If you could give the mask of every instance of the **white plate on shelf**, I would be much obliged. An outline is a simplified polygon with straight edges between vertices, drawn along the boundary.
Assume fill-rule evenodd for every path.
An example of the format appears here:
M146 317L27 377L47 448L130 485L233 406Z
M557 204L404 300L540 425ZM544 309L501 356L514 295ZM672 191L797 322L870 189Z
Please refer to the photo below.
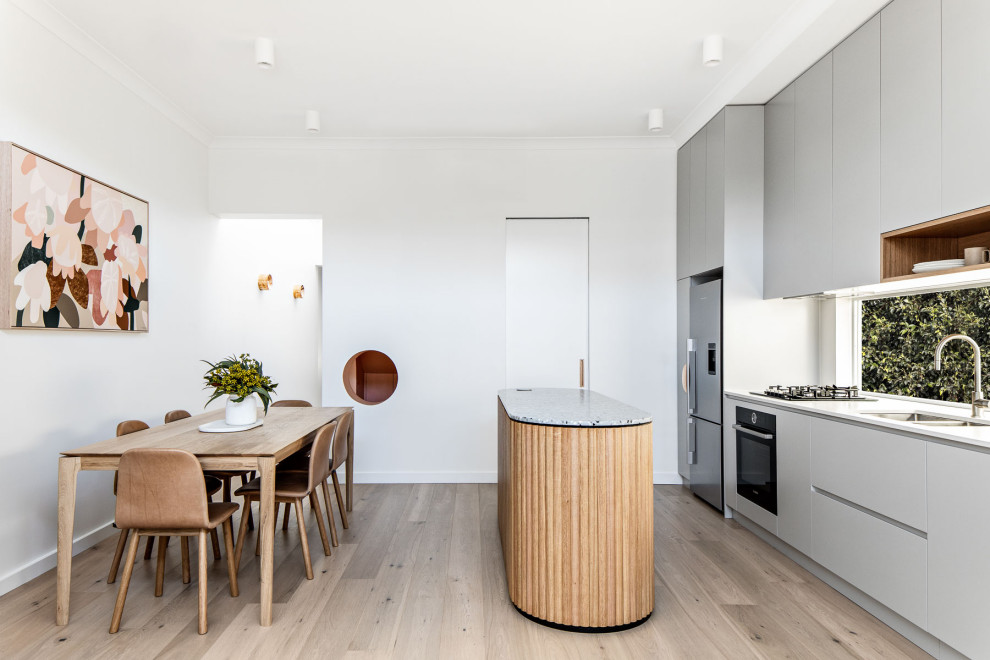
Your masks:
M200 432L211 433L227 433L243 431L258 427L263 424L263 419L260 419L250 425L233 426L226 424L225 420L221 419L206 423L199 426L198 429Z

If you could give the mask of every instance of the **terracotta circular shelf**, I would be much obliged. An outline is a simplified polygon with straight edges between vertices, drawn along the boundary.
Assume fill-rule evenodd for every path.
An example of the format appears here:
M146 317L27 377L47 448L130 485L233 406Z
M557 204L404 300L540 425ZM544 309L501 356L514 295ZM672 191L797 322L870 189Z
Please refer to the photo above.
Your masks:
M396 366L389 356L377 350L366 350L353 355L346 363L343 372L343 384L349 396L357 402L367 405L376 405L385 401L390 398L397 388L398 377Z

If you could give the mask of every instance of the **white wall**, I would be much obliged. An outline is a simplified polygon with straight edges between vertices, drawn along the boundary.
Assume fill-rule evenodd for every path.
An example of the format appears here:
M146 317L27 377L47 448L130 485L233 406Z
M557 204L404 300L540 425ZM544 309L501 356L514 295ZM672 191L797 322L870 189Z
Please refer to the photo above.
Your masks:
M379 406L356 406L356 479L360 481L494 481L496 474L496 391L505 386L505 217L590 217L590 358L593 389L649 411L654 417L655 471L657 480L676 482L675 367L675 155L671 149L578 146L563 140L556 144L495 141L491 146L465 142L395 143L377 148L350 148L304 141L299 144L229 144L211 149L210 172L211 209L218 214L313 214L324 217L324 404L350 404L340 377L346 359L362 349L379 349L396 362L400 383L393 397Z
M318 356L314 340L319 304L313 257L302 263L314 283L311 295L291 313L277 308L286 292L279 288L271 298L258 298L255 309L237 296L256 294L257 264L251 263L251 276L236 272L236 255L223 250L232 243L228 231L207 211L207 149L200 143L9 2L0 0L0 139L12 141L150 201L150 332L146 334L24 330L0 331L0 360L4 376L0 389L4 418L0 457L0 528L5 542L0 545L0 594L54 566L58 452L112 437L117 423L131 417L159 424L165 411L179 406L196 413L207 399L201 388L202 363L197 360L245 349L259 357L286 385L279 391L284 397L298 393L317 399L320 387L312 368ZM79 478L75 533L78 551L108 534L114 506L110 473L82 472ZM283 269L297 261L291 253L279 252L266 264L278 279ZM279 352L290 345L297 352L289 359ZM299 312L311 315L305 323L298 323Z

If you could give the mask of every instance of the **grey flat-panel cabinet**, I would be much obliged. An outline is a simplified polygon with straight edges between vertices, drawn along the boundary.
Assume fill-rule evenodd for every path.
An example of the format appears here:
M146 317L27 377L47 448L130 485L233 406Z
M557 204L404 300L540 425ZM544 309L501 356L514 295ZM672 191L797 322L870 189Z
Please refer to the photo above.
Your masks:
M706 160L706 259L704 271L722 267L723 263L725 204L725 120L726 110L722 109L708 124L706 128L707 155Z
M678 279L676 296L677 319L677 354L678 358L677 409L677 421L678 473L685 479L689 479L689 467L687 459L688 442L687 433L687 394L683 386L687 361L687 341L689 337L690 313L689 309L690 291L690 277Z
M677 155L677 195L676 244L677 248L676 267L676 275L678 279L690 276L690 186L691 164L691 151L690 142L680 148Z
M988 28L990 24L990 3L986 0L942 0L942 216L990 205L990 121L986 118L990 105L990 57L987 50Z
M813 418L807 415L777 410L770 410L776 417L777 433L778 525L777 535L783 540L803 553L810 556L812 552L812 501L811 478L811 422Z
M795 230L794 181L795 154L794 147L794 96L795 84L793 83L768 102L765 109L764 252L764 298L771 299L793 294L789 279L791 274L800 263L801 259L798 248L798 236Z
M819 293L831 288L832 272L832 55L828 54L795 81L795 110L794 115L795 155L794 194L796 240L790 247L793 258L789 279L792 295Z
M706 221L707 195L706 180L707 140L706 129L702 128L689 142L691 149L690 204L690 229L689 266L690 274L696 274L704 271L707 261L707 232Z
M832 239L833 268L831 288L843 288L875 283L881 280L880 196L880 19L877 15L833 50L833 68Z
M927 446L928 510L928 606L929 632L971 658L990 658L990 634L987 630L987 623L990 619L990 570L986 569L990 541L990 455L976 451L929 442Z
M895 0L881 11L881 231L888 231L941 217L941 91L941 0Z

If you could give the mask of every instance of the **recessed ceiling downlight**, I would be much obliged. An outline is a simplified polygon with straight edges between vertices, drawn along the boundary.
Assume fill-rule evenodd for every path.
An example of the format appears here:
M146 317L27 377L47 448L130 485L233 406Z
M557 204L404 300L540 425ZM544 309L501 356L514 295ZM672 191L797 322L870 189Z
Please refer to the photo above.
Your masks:
M256 62L260 69L270 69L274 67L275 60L274 57L274 43L271 38L259 37L255 39L255 52Z

